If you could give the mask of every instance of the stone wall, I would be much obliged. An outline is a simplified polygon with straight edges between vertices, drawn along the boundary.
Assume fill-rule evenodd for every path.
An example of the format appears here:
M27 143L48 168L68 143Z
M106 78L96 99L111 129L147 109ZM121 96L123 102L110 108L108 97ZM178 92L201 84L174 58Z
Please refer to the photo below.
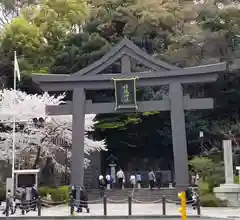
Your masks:
M86 170L85 168L84 179L85 183L85 187L93 189L98 188L98 178L101 173L101 153L96 151L97 152L93 152L89 155L87 156L85 156L91 160L90 165Z

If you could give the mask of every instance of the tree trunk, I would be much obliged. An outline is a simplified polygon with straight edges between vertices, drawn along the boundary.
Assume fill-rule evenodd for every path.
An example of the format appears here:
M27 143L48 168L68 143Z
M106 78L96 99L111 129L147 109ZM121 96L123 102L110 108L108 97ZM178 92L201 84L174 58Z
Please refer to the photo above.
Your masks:
M37 165L39 162L41 150L41 147L39 146L37 146L37 151L35 161L32 168L35 169L37 168Z

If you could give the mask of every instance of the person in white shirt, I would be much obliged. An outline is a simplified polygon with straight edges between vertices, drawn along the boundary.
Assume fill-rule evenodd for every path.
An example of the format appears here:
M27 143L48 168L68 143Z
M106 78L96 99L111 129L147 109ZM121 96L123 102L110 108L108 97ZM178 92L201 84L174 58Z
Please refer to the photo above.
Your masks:
M108 191L111 187L111 177L108 173L106 176L107 187Z
M122 170L121 168L117 173L116 175L117 175L119 186L120 189L123 189L123 184L125 180L125 176L123 171Z
M135 188L136 180L135 175L133 173L130 177L130 182L132 186L132 188Z
M142 177L140 173L137 173L136 178L137 186L139 190L141 187Z
M198 173L196 173L195 184L198 186L199 185L200 177Z
M100 195L101 197L104 196L105 186L105 180L103 176L104 175L100 175L99 177L99 181Z

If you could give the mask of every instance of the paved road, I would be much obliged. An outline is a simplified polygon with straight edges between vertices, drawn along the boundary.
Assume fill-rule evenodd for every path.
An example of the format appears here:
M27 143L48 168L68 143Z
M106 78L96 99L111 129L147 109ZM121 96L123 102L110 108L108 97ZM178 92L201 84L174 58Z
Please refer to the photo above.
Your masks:
M240 219L240 207L238 208L202 208L201 211L202 216L210 217L225 218ZM132 209L132 215L162 215L162 208L160 204L133 204ZM128 215L128 204L107 204L107 214L113 216L123 216ZM68 216L70 215L69 211L69 207L65 206L57 206L59 207L45 208L42 209L42 216ZM103 204L90 204L90 213L76 213L76 215L83 216L103 216ZM172 204L166 204L166 215L179 215L178 210L179 206ZM190 205L187 212L189 216L197 215L196 210L193 210ZM37 212L30 211L26 216L37 216ZM15 216L20 216L20 210L17 210Z

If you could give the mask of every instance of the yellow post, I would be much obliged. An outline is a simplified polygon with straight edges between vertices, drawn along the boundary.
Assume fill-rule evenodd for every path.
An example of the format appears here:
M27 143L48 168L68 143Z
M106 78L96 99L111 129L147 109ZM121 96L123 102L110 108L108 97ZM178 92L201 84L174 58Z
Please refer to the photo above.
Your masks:
M179 211L181 215L182 220L187 220L187 215L186 211L187 211L186 207L187 209L186 204L186 193L184 192L180 192L182 193L178 193L178 196L181 201L181 208L180 206Z

